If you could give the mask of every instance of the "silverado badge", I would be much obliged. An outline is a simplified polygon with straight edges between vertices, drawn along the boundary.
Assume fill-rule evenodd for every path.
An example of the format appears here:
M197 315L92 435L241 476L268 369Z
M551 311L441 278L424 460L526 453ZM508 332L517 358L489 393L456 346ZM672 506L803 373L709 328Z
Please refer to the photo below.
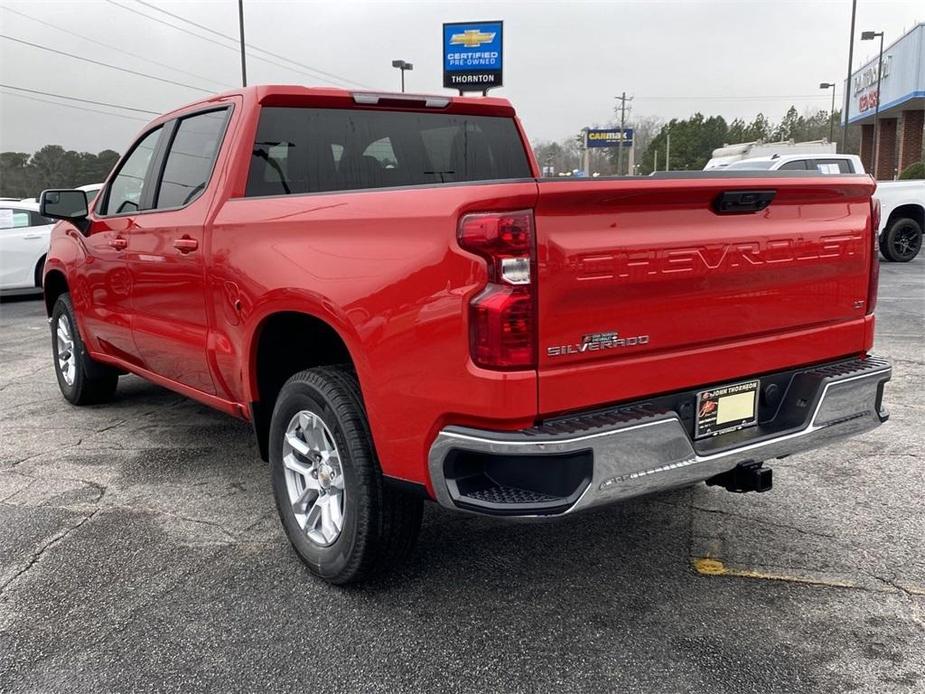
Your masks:
M547 347L546 351L547 357L558 357L568 355L648 344L650 336L644 335L621 338L616 330L583 335L579 343Z

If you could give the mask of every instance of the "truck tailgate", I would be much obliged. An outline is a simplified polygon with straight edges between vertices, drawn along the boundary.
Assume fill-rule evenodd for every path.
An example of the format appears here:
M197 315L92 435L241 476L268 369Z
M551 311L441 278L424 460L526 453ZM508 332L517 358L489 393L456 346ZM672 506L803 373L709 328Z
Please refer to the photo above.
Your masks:
M762 178L637 179L541 181L535 210L538 271L539 411L548 414L695 387L863 352L868 346L873 323L867 305L872 250L870 197L875 184L866 176ZM726 191L774 191L772 204L758 212L721 214L714 210L716 199Z

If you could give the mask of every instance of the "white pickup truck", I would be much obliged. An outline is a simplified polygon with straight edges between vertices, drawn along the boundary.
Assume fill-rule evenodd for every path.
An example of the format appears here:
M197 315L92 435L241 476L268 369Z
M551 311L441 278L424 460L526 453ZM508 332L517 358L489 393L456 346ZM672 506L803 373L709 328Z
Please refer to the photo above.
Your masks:
M875 194L881 205L881 227L879 235L880 252L886 260L897 262L907 262L915 258L921 249L925 227L925 180L889 181L878 182Z

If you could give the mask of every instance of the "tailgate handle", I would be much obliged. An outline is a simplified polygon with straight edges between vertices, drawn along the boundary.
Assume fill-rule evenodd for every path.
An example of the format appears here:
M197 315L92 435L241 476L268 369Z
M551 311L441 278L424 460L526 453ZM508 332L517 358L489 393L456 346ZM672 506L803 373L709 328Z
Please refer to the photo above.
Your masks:
M768 207L777 193L773 190L743 191L725 191L716 198L714 205L716 212L720 214L737 214L758 212Z

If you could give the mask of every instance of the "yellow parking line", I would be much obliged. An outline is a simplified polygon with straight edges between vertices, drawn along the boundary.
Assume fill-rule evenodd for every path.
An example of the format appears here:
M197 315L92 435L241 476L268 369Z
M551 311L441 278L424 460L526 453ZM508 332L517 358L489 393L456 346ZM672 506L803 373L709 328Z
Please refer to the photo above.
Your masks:
M699 575L724 576L781 581L820 586L858 589L862 589L866 587L850 582L802 577L751 570L736 569L728 567L721 561L713 558L703 557L694 559L692 563L695 570Z

